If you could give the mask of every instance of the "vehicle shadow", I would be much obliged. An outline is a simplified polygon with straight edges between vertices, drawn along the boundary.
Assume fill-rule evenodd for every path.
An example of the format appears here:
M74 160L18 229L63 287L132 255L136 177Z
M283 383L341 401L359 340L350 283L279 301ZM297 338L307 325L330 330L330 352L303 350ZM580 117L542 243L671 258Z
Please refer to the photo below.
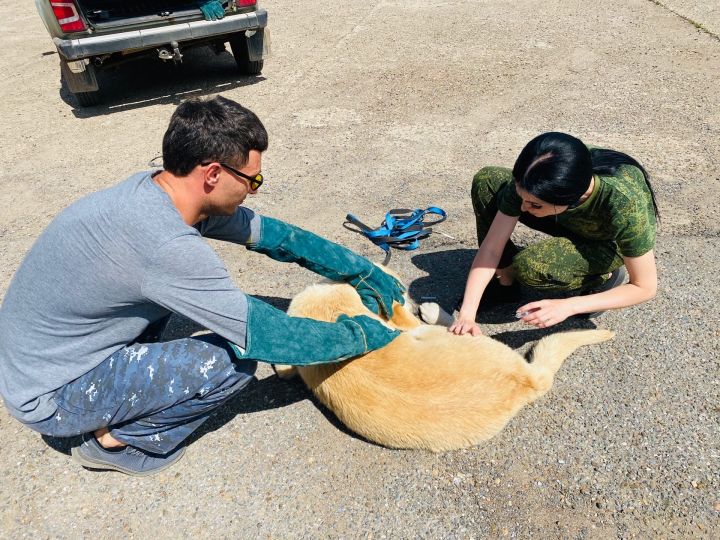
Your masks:
M266 79L262 76L247 76L239 74L235 60L231 53L226 50L217 54L208 47L198 47L184 52L183 62L177 65L150 57L142 58L102 70L98 70L97 77L100 88L101 103L95 106L81 107L61 77L60 98L73 108L72 112L75 117L83 119L161 104L169 104L178 105L183 101L193 97L199 97L260 83Z

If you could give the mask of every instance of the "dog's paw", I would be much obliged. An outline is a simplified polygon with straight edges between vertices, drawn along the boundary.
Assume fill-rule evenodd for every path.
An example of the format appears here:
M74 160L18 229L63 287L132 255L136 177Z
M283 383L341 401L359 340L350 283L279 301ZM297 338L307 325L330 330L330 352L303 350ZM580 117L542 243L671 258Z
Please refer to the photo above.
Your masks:
M273 368L276 374L280 379L287 380L291 379L298 375L298 372L295 366L287 365L280 365L272 364Z
M437 304L438 303L424 303L419 306L419 311L420 317L426 324L437 325L448 327L454 322L454 318Z

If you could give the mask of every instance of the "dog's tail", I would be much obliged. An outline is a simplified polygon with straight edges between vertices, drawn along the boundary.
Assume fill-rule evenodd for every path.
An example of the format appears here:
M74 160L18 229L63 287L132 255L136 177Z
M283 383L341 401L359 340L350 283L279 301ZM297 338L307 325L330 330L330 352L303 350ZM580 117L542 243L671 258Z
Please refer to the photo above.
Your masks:
M550 335L540 340L533 350L530 368L534 375L536 387L540 395L548 391L552 385L554 376L566 358L580 346L604 342L614 337L614 331L596 329L598 330L585 330L564 332Z

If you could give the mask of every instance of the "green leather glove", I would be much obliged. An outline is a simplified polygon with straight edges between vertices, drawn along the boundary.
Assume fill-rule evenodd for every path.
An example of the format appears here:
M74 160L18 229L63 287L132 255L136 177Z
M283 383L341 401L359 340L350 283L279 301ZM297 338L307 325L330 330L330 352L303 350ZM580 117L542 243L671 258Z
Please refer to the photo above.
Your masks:
M216 20L224 18L225 14L225 11L220 1L218 0L201 0L198 6L204 16L205 20Z
M394 299L404 305L404 297L405 287L396 279L383 271L374 264L370 263L371 266L368 272L358 276L348 281L348 283L355 287L362 301L366 307L377 314L383 313L388 319L392 317L393 312L392 307Z
M238 358L293 365L304 365L337 362L351 358L385 346L401 333L388 328L377 320L362 315L353 317L342 315L333 323L298 317L292 317L268 304L252 297L248 297L248 318L245 349L235 344L231 345Z
M366 307L377 314L383 314L389 319L392 315L393 300L403 304L405 287L396 279L383 271L367 259L342 246L299 228L276 219L262 216L261 221L259 239L256 243L247 245L248 249L265 254L276 260L287 262L294 262L316 273L332 280L345 282L355 287Z

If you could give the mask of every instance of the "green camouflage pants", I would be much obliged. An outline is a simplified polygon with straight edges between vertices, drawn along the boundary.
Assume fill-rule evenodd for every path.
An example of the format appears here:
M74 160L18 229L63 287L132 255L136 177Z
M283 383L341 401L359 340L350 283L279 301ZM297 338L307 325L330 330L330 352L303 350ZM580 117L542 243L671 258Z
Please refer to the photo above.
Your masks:
M527 213L521 213L520 222L531 228L552 236L520 250L510 240L506 245L498 267L503 268L512 265L516 279L526 286L546 291L568 291L593 288L603 283L609 273L623 265L623 261L614 242L604 242L592 241L579 237L557 223L554 217L537 218ZM498 167L485 167L474 176L471 193L472 202L476 218L478 245L482 243L498 210L497 205L498 194L504 187L513 182L511 169Z

